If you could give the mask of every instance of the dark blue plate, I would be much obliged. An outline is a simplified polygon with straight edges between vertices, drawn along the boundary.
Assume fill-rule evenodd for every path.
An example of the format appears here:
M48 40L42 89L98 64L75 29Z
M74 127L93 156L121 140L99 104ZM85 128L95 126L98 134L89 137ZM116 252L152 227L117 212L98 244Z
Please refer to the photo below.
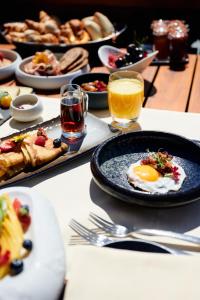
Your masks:
M175 254L180 254L180 252L169 248L164 246L157 243L141 240L121 240L123 241L119 241L111 242L108 244L103 247L105 247L119 249L126 250L130 250L142 252L158 253Z
M200 148L196 143L181 136L164 132L152 131L142 131L140 132L133 132L120 135L106 141L97 148L93 155L91 162L91 168L94 180L104 191L119 199L127 202L145 206L156 207L168 207L186 204L196 200L200 197ZM137 190L128 182L126 172L130 165L131 164L145 157L147 153L147 149L156 152L161 148L174 156L178 164L183 167L187 176L182 185L179 191L171 191L165 194L153 194Z

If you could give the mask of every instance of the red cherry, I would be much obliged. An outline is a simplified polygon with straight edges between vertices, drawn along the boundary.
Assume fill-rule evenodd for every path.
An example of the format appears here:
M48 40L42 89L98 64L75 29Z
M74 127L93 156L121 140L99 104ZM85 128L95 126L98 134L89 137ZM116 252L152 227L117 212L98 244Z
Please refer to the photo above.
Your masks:
M18 215L18 217L22 226L24 232L26 232L29 227L31 223L31 219L30 215Z
M35 141L35 143L36 145L44 147L45 145L46 138L43 136L38 136Z

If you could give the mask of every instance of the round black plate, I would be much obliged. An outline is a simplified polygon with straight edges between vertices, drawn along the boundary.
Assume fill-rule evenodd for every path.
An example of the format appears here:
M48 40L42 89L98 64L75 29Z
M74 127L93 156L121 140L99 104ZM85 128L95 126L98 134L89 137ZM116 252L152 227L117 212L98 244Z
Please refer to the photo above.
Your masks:
M200 147L195 143L181 136L164 132L152 131L142 131L140 132L133 132L117 136L106 141L97 148L93 155L91 162L91 168L94 180L104 191L119 199L127 202L145 206L156 207L166 207L182 205L197 200L200 196ZM169 152L168 153L173 155L177 163L185 169L186 177L179 191L171 191L165 194L152 194L134 189L128 182L126 172L129 166L133 163L145 157L147 153L147 149L156 153L161 148Z
M159 253L178 254L176 251L169 248L153 242L151 242L140 240L125 240L121 241L118 241L112 242L104 246L105 247L118 249L125 250L130 250L144 252Z

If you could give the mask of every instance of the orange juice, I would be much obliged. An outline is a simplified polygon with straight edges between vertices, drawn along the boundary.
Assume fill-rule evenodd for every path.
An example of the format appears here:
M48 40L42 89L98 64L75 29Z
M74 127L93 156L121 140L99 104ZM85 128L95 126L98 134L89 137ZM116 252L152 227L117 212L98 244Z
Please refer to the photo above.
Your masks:
M122 78L109 82L108 87L108 100L110 112L113 118L124 119L124 122L136 119L139 115L142 106L144 95L144 89L143 82L137 79L127 78Z

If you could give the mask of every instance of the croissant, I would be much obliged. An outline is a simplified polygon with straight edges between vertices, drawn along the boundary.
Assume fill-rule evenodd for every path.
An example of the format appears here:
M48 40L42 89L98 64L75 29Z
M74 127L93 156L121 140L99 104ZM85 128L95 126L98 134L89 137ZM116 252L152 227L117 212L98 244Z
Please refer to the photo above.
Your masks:
M82 21L78 19L73 19L69 21L69 26L70 24L71 28L73 31L75 35L81 30L84 28L84 25Z
M56 35L59 35L60 33L59 27L58 26L54 20L48 20L43 23L44 25L44 29L45 33L52 33Z
M77 37L76 42L79 43L87 43L90 39L90 37L87 31L86 30L82 30L77 33Z
M69 40L66 36L60 35L59 38L59 42L65 44L69 44Z
M49 43L58 44L59 42L58 38L54 35L51 33L46 33L48 34L44 34L40 36L40 42L43 43Z
M43 23L36 22L32 20L26 19L25 21L29 28L37 31L41 33L41 34L44 33L45 33L45 27Z
M46 12L42 10L42 11L39 12L39 18L40 22L45 22L52 19Z
M10 42L14 41L17 42L24 42L26 40L25 37L24 33L22 32L11 32L7 34L6 33L5 37L9 43Z
M76 40L76 38L70 25L69 22L67 22L63 25L61 25L61 35L64 36L68 38L70 43L74 43Z
M4 27L9 33L10 31L15 32L24 32L27 28L28 30L28 26L23 22L9 22L11 23L6 23L5 22Z

